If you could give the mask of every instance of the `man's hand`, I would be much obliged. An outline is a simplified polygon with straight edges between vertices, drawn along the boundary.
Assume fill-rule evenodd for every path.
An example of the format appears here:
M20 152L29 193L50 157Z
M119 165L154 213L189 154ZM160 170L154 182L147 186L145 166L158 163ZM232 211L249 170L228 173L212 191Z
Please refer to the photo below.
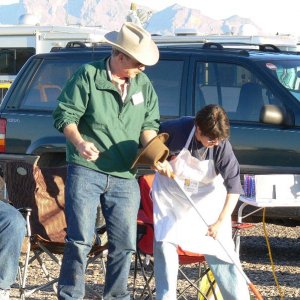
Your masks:
M163 161L165 162L156 162L155 166L152 168L157 171L162 175L166 176L170 178L174 178L175 176L173 172L172 166L171 166L167 160Z
M99 151L92 142L85 141L78 130L77 126L74 122L70 124L66 125L63 132L66 137L76 148L80 155L84 158L89 161L94 161L98 159L100 153Z
M94 161L98 159L100 153L99 151L92 142L84 141L83 141L76 145L76 147L78 151L82 157L89 161Z

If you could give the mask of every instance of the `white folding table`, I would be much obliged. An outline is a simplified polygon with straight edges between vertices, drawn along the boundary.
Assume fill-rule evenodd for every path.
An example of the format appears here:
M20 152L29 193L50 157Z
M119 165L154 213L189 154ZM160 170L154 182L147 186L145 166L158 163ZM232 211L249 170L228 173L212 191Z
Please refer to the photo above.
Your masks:
M289 200L291 201L276 199L264 199L248 198L244 196L240 196L239 200L243 202L240 207L239 207L237 220L238 224L242 223L244 218L245 218L264 208L269 207L300 207L300 201L298 200ZM239 254L240 248L240 232L238 231L236 237L235 251ZM246 206L252 206L253 210L247 214L243 215L243 211Z

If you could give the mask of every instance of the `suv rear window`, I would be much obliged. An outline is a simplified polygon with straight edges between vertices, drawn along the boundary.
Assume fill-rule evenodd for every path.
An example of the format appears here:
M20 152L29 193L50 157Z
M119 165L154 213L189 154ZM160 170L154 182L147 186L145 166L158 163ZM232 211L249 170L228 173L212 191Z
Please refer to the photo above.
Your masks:
M55 62L51 60L44 60L39 67L33 78L26 88L25 94L22 102L20 108L25 109L42 110L51 111L57 106L57 99L65 84L72 75L84 62L80 61L74 62L69 61L65 62L59 61ZM165 60L161 60L159 64L151 67L147 67L145 72L151 80L159 99L160 111L161 115L171 117L178 117L180 114L180 96L183 68L184 61Z
M45 60L40 66L32 80L29 84L26 90L25 95L21 104L20 108L23 109L49 110L53 110L57 104L57 98L62 90L66 82L79 67L83 62L64 62L60 61L54 62Z

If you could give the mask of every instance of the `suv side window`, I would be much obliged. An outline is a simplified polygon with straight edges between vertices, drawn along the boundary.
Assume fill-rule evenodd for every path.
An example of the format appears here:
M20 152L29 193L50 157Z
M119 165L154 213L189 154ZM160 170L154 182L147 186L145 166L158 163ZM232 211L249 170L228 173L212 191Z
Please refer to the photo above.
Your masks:
M40 66L35 75L29 84L25 92L25 95L21 104L20 109L48 110L51 111L56 107L57 103L57 98L62 90L64 86L67 81L82 63L83 62L62 62L44 61Z
M275 101L273 95L259 79L250 71L244 67L236 64L224 63L198 62L196 68L195 103L195 112L205 105L214 103L223 106L228 115L231 120L238 120L259 122L260 110L264 104L269 104L271 99Z
M161 116L174 117L178 117L180 114L180 96L184 61L166 60L160 60L159 63L151 67L146 67L145 72L150 79L158 96L160 111Z

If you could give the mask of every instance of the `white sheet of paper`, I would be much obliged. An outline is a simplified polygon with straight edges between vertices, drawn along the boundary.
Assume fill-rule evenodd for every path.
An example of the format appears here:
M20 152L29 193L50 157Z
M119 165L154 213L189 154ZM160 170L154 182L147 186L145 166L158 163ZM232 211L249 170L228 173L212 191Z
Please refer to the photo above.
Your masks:
M279 199L283 201L296 200L294 201L300 200L300 175L286 174L276 174L272 175L255 175L256 195L256 200L263 199L275 199L273 200Z

